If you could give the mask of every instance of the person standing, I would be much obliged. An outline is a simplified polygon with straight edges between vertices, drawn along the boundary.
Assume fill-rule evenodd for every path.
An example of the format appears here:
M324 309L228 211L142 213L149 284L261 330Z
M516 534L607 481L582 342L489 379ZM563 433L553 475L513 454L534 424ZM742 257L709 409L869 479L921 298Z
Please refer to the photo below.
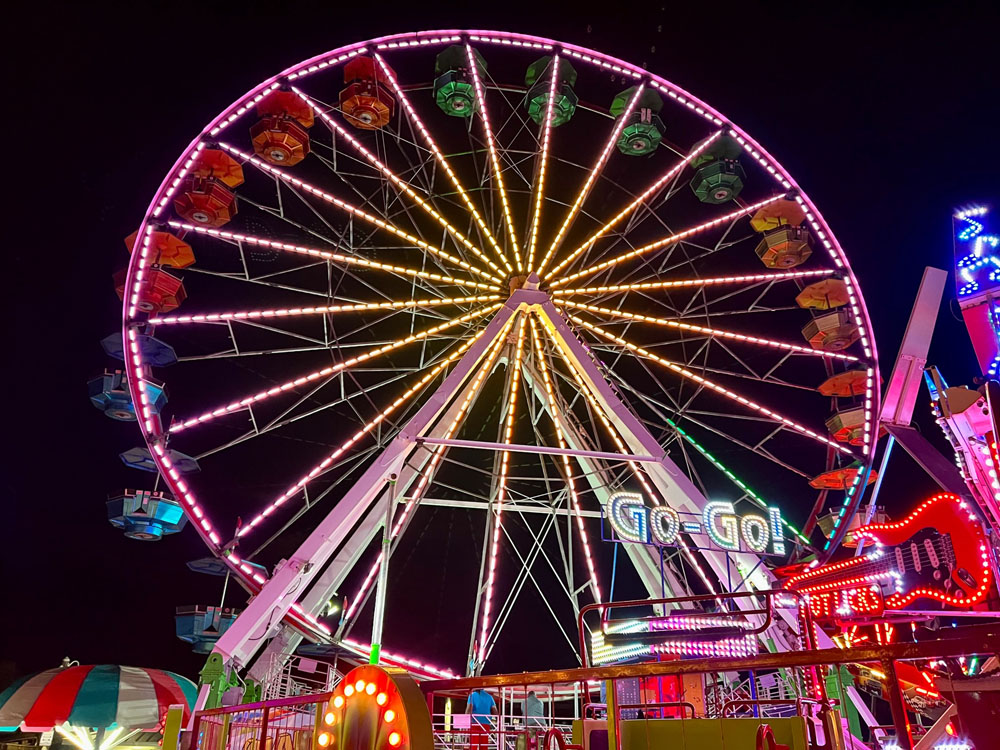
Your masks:
M527 728L538 728L543 726L544 706L542 702L537 696L534 690L528 692L523 704L523 711L525 719L525 724Z
M470 693L467 700L466 713L471 714L472 719L470 729L470 750L486 750L489 745L489 732L491 725L490 716L496 712L496 704L494 699L485 689L479 688Z

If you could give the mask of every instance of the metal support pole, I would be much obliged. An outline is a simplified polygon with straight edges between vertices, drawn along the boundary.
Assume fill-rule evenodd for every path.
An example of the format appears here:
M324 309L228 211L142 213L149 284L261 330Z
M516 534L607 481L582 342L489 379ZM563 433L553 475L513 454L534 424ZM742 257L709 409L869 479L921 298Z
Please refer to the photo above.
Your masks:
M269 706L265 705L262 710L262 714L259 738L257 747L263 749L267 747L267 738L269 719Z
M889 434L876 481L869 501L869 505L865 512L861 526L866 525L870 523L876 509L876 505L881 486L887 469L887 465L895 443L895 437ZM863 554L865 543L863 538L858 540L855 556L859 556Z
M388 480L386 507L383 532L381 555L381 562L377 581L376 598L371 641L370 664L377 665L379 662L380 646L382 638L387 593L389 560L391 551L392 533L392 520L395 503L395 493L398 475L393 473Z
M896 735L895 739L900 750L913 750L913 744L909 729L909 724L906 707L902 699L902 693L895 667L895 661L891 659L885 659L881 661L883 671L886 675L886 690Z

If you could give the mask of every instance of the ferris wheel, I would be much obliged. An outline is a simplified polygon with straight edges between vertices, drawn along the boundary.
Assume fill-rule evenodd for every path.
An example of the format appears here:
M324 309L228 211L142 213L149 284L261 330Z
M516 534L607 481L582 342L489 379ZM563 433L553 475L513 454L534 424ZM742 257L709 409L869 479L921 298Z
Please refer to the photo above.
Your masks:
M115 418L136 417L149 451L136 454L159 473L163 494L123 501L117 521L137 537L156 538L179 527L148 506L182 510L202 540L255 597L218 644L226 659L245 666L268 635L277 655L306 635L368 648L352 628L371 604L383 558L406 561L428 586L442 551L421 537L457 512L469 517L468 589L447 592L469 635L426 656L480 670L498 645L521 591L553 577L572 610L610 595L602 517L617 497L694 516L721 499L733 515L782 509L767 533L825 557L836 548L870 478L879 407L875 343L859 286L842 248L809 198L757 141L704 102L642 68L575 45L511 32L441 31L395 35L351 45L310 59L264 82L219 114L185 150L158 189L134 239L127 274L117 279L123 299L122 373L106 373L93 398ZM734 546L701 544L681 522L665 555L643 544L624 547L650 594L728 591L764 574L760 529ZM335 592L347 605L336 623L320 617ZM824 514L828 520L824 538L812 529Z

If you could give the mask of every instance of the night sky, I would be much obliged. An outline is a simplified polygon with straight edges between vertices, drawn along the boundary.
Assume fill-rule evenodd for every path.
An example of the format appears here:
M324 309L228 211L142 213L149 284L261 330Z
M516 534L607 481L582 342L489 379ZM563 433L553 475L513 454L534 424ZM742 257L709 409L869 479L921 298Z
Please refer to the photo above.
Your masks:
M202 660L172 635L175 605L218 600L219 580L190 573L183 563L204 553L192 530L153 545L126 540L107 523L104 502L109 491L138 482L116 455L137 442L137 429L104 418L87 402L86 381L109 363L97 342L117 328L121 309L110 276L127 261L122 239L135 229L152 193L182 148L217 112L264 78L302 59L353 41L395 32L439 28L494 28L535 33L592 47L642 63L720 109L756 137L793 174L817 204L850 256L872 314L885 378L889 373L923 267L951 264L951 212L956 206L985 200L1000 209L997 131L1000 70L995 44L1000 14L986 4L956 4L928 13L768 6L769 11L690 2L685 10L639 3L539 10L540 3L446 10L440 4L322 3L154 4L141 15L136 4L109 4L97 9L36 3L8 21L7 99L5 253L16 261L4 283L14 325L8 336L0 582L5 612L0 624L0 688L14 675L55 666L65 654L86 663L109 662L175 669L194 677ZM949 286L930 357L952 384L970 383L978 370ZM892 464L882 498L904 509L933 485L906 458ZM942 442L921 398L917 418L923 431Z

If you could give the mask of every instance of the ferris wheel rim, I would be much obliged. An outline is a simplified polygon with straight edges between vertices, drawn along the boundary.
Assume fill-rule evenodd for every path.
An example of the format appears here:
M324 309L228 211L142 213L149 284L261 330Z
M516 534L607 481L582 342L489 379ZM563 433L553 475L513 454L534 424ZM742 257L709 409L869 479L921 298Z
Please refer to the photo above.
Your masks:
M860 321L866 357L873 368L877 384L877 351L870 320L861 289L841 245L812 201L787 170L747 133L705 102L664 78L627 62L588 48L543 37L510 32L478 30L439 30L389 35L343 46L296 64L252 88L214 118L186 147L155 192L141 222L126 277L126 290L137 289L137 275L142 269L145 257L141 247L178 184L192 163L193 157L255 102L282 83L301 78L369 50L392 50L412 46L434 46L452 43L471 42L562 52L635 79L651 81L659 89L738 140L748 153L773 175L777 174L783 186L800 197L810 222L820 230L818 236L854 289L854 316ZM134 293L124 294L122 313L124 351L131 354L126 361L129 389L134 403L143 404L144 396L140 384L142 357L135 347L135 312ZM228 552L188 505L183 505L201 538L213 553L223 559L247 588L254 590L266 580L255 571L239 564L239 558ZM186 497L182 482L166 462L161 440L170 430L156 433L149 421L139 418L140 430L161 475L174 492ZM871 411L878 415L880 393L876 386L873 393ZM874 456L873 438L869 444L868 467ZM878 418L872 418L870 425L876 425Z

